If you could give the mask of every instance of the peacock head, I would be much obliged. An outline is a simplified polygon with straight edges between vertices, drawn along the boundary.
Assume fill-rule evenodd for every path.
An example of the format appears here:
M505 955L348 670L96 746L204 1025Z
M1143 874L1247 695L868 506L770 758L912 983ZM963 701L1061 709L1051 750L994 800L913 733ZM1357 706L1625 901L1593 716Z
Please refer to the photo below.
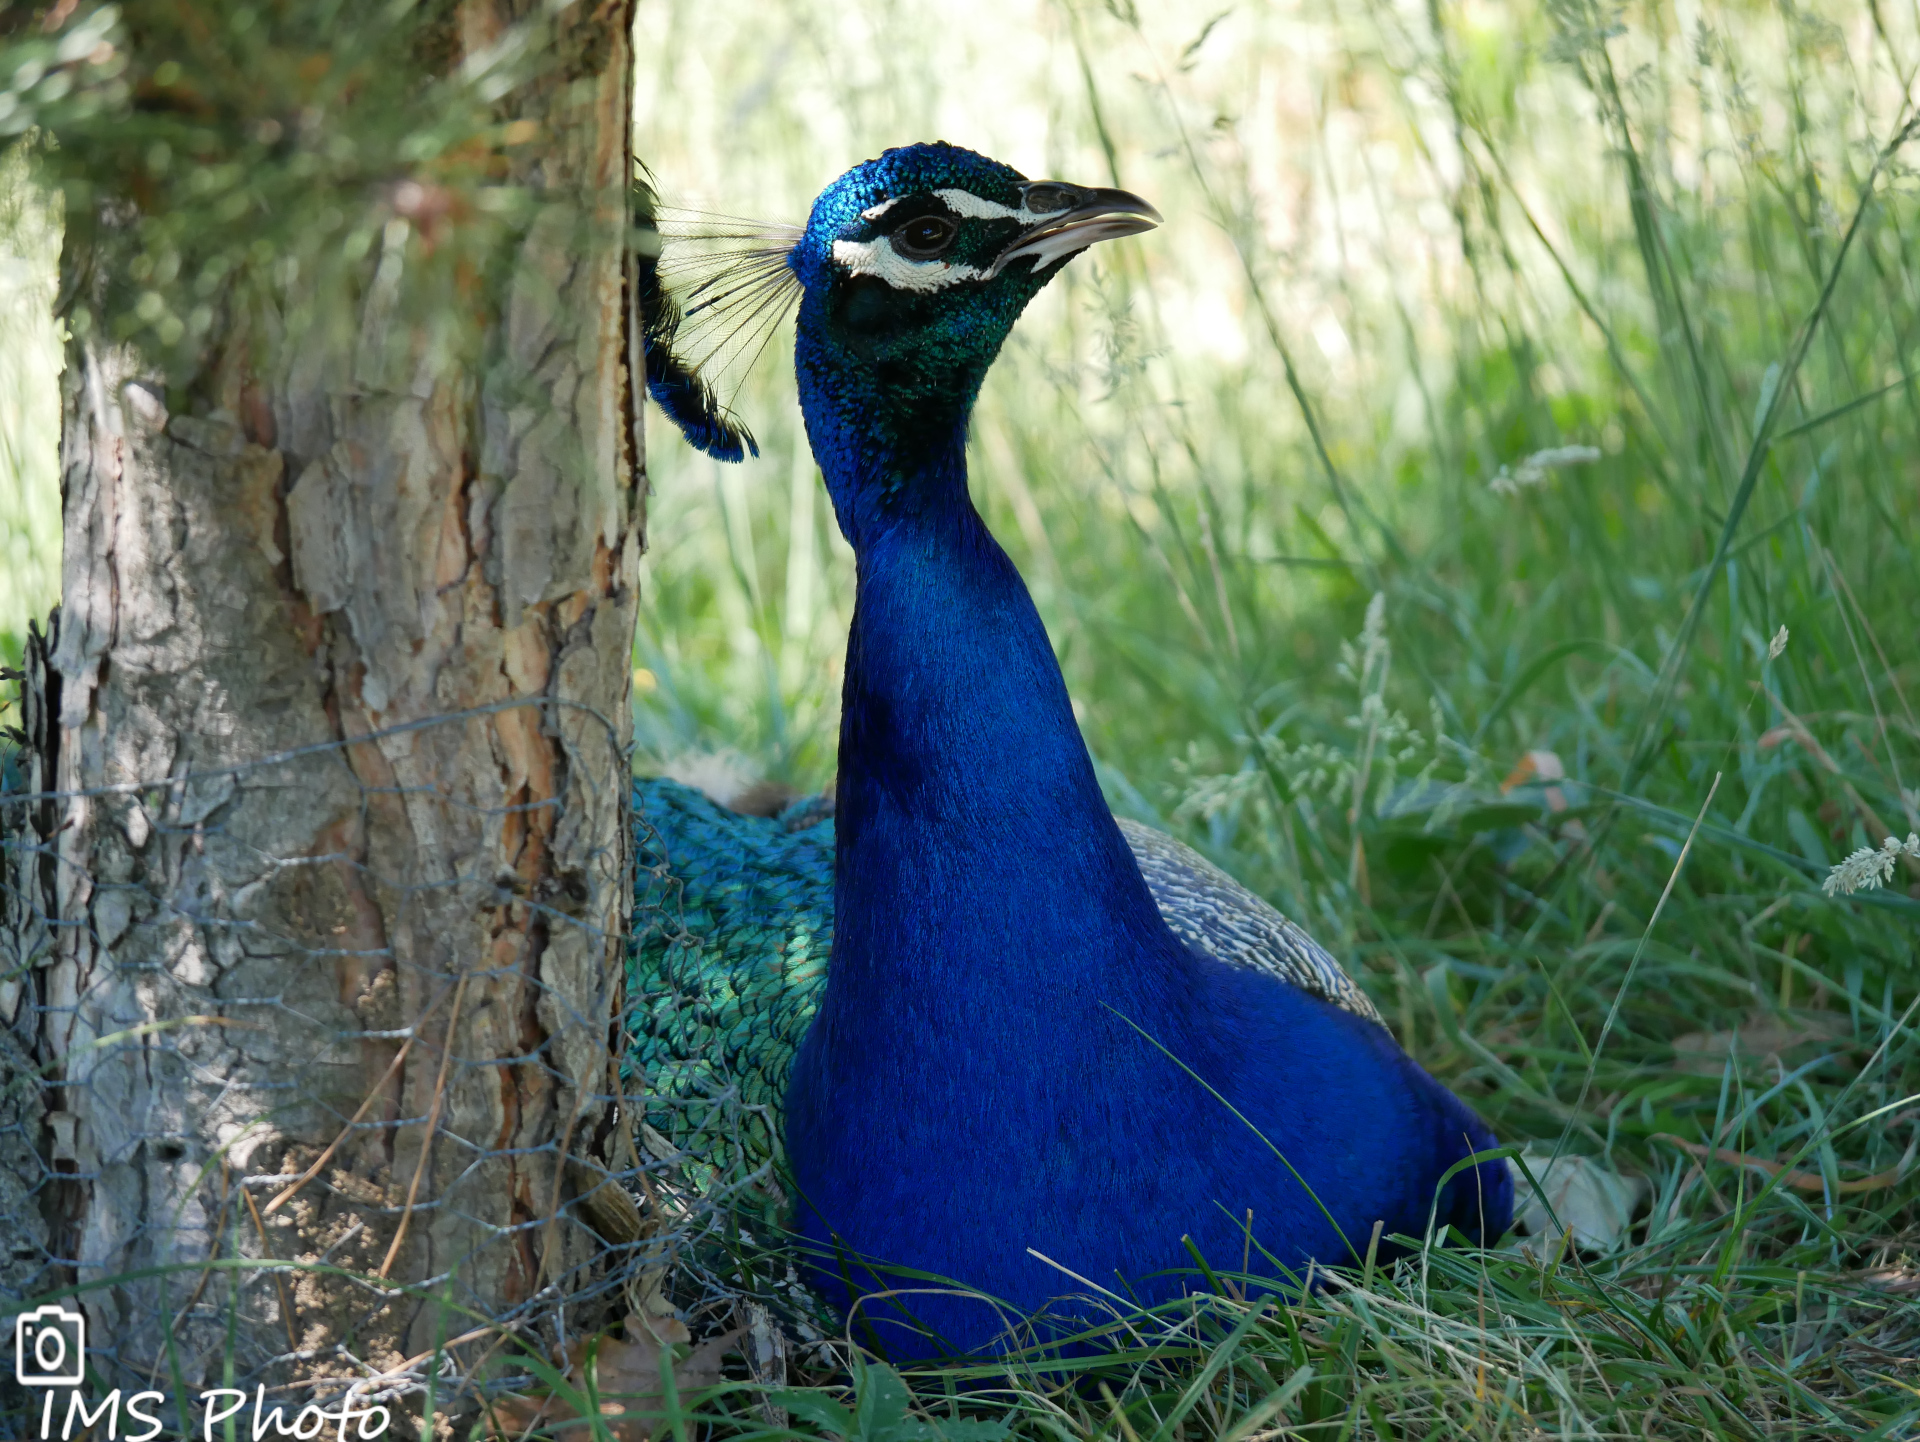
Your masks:
M907 472L929 448L948 448L961 430L987 371L1020 313L1070 257L1098 241L1145 232L1161 220L1153 206L1130 192L1027 179L1010 167L966 149L932 142L893 149L844 173L819 196L788 262L802 287L796 343L796 367L811 440L831 483L836 470Z
M797 295L796 368L808 433L845 529L852 535L858 513L950 487L912 487L912 477L953 458L984 376L1021 311L1072 256L1098 241L1144 232L1161 220L1151 204L1126 191L1031 180L986 156L939 142L893 149L844 173L818 197L803 228L660 210L647 178L635 187L636 248L648 390L692 445L721 460L738 461L758 450L751 432L722 399L765 345Z

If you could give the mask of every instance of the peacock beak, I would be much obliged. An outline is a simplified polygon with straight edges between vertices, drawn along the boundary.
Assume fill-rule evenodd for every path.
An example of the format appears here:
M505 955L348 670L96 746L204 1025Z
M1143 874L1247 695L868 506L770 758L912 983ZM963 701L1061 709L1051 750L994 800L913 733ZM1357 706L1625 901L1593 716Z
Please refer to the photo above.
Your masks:
M1163 218L1153 206L1139 196L1121 189L1081 187L1049 180L1024 186L1022 212L1035 218L1029 227L996 259L987 274L990 279L1016 258L1031 257L1037 272L1097 242L1142 233L1160 224Z

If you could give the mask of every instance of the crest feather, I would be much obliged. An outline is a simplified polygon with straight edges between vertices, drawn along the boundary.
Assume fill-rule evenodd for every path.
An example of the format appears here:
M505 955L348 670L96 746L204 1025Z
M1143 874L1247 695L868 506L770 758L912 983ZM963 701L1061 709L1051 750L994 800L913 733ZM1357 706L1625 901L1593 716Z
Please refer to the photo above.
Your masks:
M634 184L635 255L648 392L692 446L718 459L735 463L759 452L751 431L731 410L732 395L798 300L800 285L789 264L789 254L802 233L800 227L759 222L661 204L650 178L642 170Z

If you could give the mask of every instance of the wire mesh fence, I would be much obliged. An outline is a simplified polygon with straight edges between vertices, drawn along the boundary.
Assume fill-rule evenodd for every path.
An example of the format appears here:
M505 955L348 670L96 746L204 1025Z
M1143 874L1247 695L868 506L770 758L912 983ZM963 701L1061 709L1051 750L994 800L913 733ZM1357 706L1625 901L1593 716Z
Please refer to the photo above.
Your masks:
M0 1436L112 1435L99 1410L118 1388L121 1436L198 1435L216 1410L243 1399L236 1426L367 1428L427 1404L443 1419L497 1400L600 1328L636 1316L676 1337L730 1332L752 1378L778 1381L806 1306L777 1238L783 1201L766 1086L708 1055L716 1004L698 974L679 881L630 788L626 729L591 711L539 696L201 767L158 755L151 770L102 786L64 788L57 676L35 636L0 787L0 1323L27 1341L19 1368L0 1365ZM433 775L437 737L460 737L520 710L538 730L592 733L605 773L536 790L514 776ZM619 830L586 849L565 839L580 796L618 811ZM496 862L566 843L589 861L557 875ZM373 765L403 750L421 765Z

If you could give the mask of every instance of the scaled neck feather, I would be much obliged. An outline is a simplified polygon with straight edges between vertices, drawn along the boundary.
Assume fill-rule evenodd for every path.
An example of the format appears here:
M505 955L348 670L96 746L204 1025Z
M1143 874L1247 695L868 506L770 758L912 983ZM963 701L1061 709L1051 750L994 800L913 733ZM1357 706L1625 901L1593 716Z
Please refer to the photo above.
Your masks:
M869 980L910 980L916 1007L939 1003L942 994L977 1007L996 977L1013 993L1062 1020L1086 1004L1090 981L1108 1005L1134 999L1140 975L1119 958L1164 941L1164 928L1099 789L1054 653L1030 594L967 496L963 411L935 434L898 447L890 437L856 431L857 417L816 404L806 406L808 426L842 525L857 553L857 595L845 676L837 813L837 931L833 981L870 1000ZM971 987L951 990L961 974Z

